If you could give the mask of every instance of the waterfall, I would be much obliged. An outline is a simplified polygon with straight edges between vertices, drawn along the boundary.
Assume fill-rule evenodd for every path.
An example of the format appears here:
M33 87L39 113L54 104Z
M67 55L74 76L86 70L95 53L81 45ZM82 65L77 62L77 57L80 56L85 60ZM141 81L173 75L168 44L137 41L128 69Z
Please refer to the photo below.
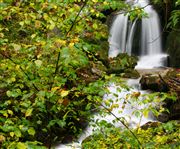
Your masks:
M119 53L123 53L126 47L126 40L128 24L128 16L124 16L124 14L121 14L116 17L110 32L112 36L109 39L110 46L109 53L110 57L114 57L118 55Z
M132 52L134 51L138 51L140 59L138 63L137 69L138 68L149 68L163 66L163 63L167 56L166 54L163 54L162 49L161 33L160 24L159 18L157 13L150 4L148 0L136 0L134 1L130 0L125 1L134 5L131 7L137 6L143 8L144 8L144 12L147 13L148 17L143 17L141 21L141 29L139 35L139 43L134 43L134 38L137 38L135 34L135 33L137 29L137 20L139 19L135 19L133 22L129 20L129 14L124 15L121 11L116 17L112 25L110 30L109 43L109 57L115 57L120 53L128 53L129 55L136 54ZM138 44L139 49L133 49L133 44Z

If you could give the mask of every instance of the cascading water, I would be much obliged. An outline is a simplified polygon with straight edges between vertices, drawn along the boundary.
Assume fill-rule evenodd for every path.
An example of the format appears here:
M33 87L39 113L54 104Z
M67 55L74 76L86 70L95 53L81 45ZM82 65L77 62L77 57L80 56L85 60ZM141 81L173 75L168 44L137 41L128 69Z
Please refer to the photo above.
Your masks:
M135 111L141 111L142 109L146 109L148 105L146 104L139 103L139 101L143 100L143 94L146 94L150 92L148 91L144 91L140 90L139 83L139 79L131 79L127 80L127 85L132 87L128 89L128 90L119 86L114 85L116 84L111 84L108 89L109 89L110 93L104 96L104 102L105 100L109 100L111 99L113 101L112 104L116 104L120 106L112 109L111 113L114 115L110 114L103 116L102 115L98 113L94 114L93 119L94 122L91 122L94 124L98 121L104 120L116 126L117 127L123 127L122 123L120 121L114 122L112 121L115 121L117 117L122 118L128 123L128 127L134 128L138 126L140 126L146 123L152 121L150 122L155 121L154 117L150 112L146 118L143 114L139 117L137 117ZM66 144L62 144L55 148L58 149L73 149L71 148L77 149L81 149L81 144L84 139L89 136L93 134L93 130L95 129L92 124L87 127L87 128L79 138L77 142ZM130 95L133 94L139 94L139 96L138 101L132 101L132 97ZM106 106L103 101L104 108ZM112 116L115 115L116 117ZM98 128L97 124L96 127Z
M138 7L144 8L145 13L147 13L148 17L146 17L142 18L141 23L141 32L139 38L139 43L134 43L133 41L135 37L135 33L137 28L137 20L136 18L134 22L131 22L128 18L128 14L125 15L121 13L117 15L112 25L110 30L109 43L110 47L109 48L109 57L114 57L118 55L119 53L123 53L125 52L129 54L130 55L134 54L132 50L134 44L139 44L139 49L135 49L135 50L140 51L138 56L140 56L140 59L136 68L151 68L156 67L163 66L163 63L167 56L167 55L162 53L162 46L161 35L160 24L158 15L151 5L149 5L149 1L147 0L137 0L133 2L133 7L136 6L140 6ZM126 1L129 2L130 0Z

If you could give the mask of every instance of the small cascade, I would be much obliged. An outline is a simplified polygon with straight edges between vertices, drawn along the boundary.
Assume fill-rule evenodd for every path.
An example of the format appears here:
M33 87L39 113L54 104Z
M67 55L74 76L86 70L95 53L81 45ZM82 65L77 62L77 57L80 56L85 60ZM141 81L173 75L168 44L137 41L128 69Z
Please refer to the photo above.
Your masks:
M129 128L135 128L139 126L141 126L147 123L148 122L152 122L156 121L156 120L152 113L149 112L147 117L146 117L142 114L141 116L137 117L135 113L135 111L140 111L148 107L148 104L139 104L137 100L137 102L132 102L132 99L130 95L134 93L138 93L140 95L138 99L140 101L144 100L144 99L143 95L149 93L149 91L140 89L139 79L129 79L128 81L127 79L127 84L130 88L128 90L114 84L111 84L108 88L110 92L109 94L105 95L104 96L103 100L111 99L114 103L118 104L120 106L117 108L113 108L111 112L112 113L116 116L116 117L115 117L111 114L105 115L104 116L98 113L94 113L92 119L93 120L87 128L81 135L77 141L72 143L66 144L61 144L55 148L58 149L70 149L74 148L77 149L81 149L81 144L84 139L93 134L94 129L98 128L98 124L93 127L92 123L93 124L97 122L95 121L99 121L104 120L108 122L117 127L124 127L120 121L115 122L117 116L119 118L123 118L127 123ZM103 101L104 108L106 106Z
M127 53L130 55L134 54L135 55L134 51L138 51L136 55L140 57L140 60L136 68L141 68L142 66L146 69L146 65L143 65L144 61L143 62L144 58L146 60L147 68L151 68L152 60L153 62L152 68L155 67L163 66L164 60L166 59L167 55L162 53L162 45L161 36L160 23L159 18L157 13L149 3L149 0L137 0L133 1L131 0L127 0L127 3L133 3L132 7L137 6L143 8L144 8L145 13L147 13L148 17L146 17L142 18L141 23L141 24L136 23L140 20L136 19L133 22L128 19L128 14L125 15L120 12L116 17L112 25L110 30L109 43L110 47L109 48L109 57L115 57L120 53ZM134 39L137 38L137 27L141 27L139 32L138 33L138 37L139 41ZM133 49L134 44L138 44L137 49Z

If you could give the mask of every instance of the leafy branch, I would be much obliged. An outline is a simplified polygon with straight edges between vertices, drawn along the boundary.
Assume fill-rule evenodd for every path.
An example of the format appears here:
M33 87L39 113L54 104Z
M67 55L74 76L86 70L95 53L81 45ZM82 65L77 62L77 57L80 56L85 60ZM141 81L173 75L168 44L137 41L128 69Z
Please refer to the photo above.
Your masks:
M75 25L78 18L80 14L86 5L88 1L89 0L86 0L79 11L71 25L71 26L68 31L67 30L66 36L68 36L70 32L71 32L74 26ZM60 52L58 52L58 54L56 62L55 70L54 74L53 79L56 77L59 66L60 54ZM52 81L52 83L50 87L50 90L52 88L54 81Z
M120 122L121 122L121 123L132 135L137 141L139 145L140 148L142 145L138 138L137 137L131 129L118 117L113 113L106 107L102 104L100 102L100 106L101 106L106 110Z
M1 52L0 53L1 55L6 58L10 60L13 64L18 65L21 67L19 67L20 69L27 78L29 81L33 81L32 80L30 77L20 65L17 63L12 59L8 56L4 54ZM36 86L33 82L32 84L33 86L36 91L39 91L38 87L36 87Z

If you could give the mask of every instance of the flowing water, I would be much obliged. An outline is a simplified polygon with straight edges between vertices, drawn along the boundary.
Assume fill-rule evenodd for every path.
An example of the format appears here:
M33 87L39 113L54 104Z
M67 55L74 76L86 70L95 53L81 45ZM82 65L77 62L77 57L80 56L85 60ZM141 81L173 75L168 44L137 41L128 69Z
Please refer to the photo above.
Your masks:
M140 59L136 68L151 68L163 66L163 64L167 56L166 54L163 54L162 49L161 35L159 19L157 13L150 4L148 0L127 0L127 2L133 4L133 6L137 6L144 7L144 11L148 14L148 18L143 18L141 22L141 31L139 34L139 49L135 49L140 51L139 54ZM139 83L139 79L135 80L129 79L127 83L131 88L130 90L126 90L120 87L113 84L109 88L110 94L104 96L104 100L110 98L120 106L118 108L114 108L112 112L115 116L125 118L129 125L129 127L134 127L145 124L150 121L155 121L154 117L150 114L146 117L142 116L138 118L135 115L134 111L140 110L147 107L149 105L141 105L137 103L131 103L131 100L128 100L131 94L138 94L142 95L148 93L148 91L144 91L140 90ZM127 13L126 15L119 13L121 14L117 15L111 27L109 39L109 57L114 57L121 53L127 52L130 55L134 54L133 51L133 47L136 29L137 29L137 25L138 19L135 19L134 22L129 21L129 16ZM89 136L93 133L93 128L91 124L87 128L79 138L77 142L72 143L68 144L61 144L55 149L80 149L82 140ZM113 123L113 120L116 119L112 114L105 116L103 116L97 113L93 116L94 121L99 120L105 120L110 123L118 127L123 127L120 122ZM137 100L143 100L143 97L141 97ZM130 102L124 104L125 100ZM122 91L118 92L119 88ZM117 96L113 95L117 93Z
M122 14L120 11L120 14L116 16L110 30L109 43L110 46L109 51L109 57L116 57L119 53L123 53L125 52L129 54L129 55L136 54L132 51L137 51L140 61L138 62L138 66L135 68L151 68L156 67L163 66L167 58L167 55L162 52L161 28L161 27L159 19L157 12L153 9L153 6L149 5L149 0L130 0L126 1L129 2L134 3L132 7L136 6L143 7L145 13L149 16L141 18L141 25L140 23L141 28L138 34L140 35L135 35L137 32L138 19L135 19L133 22L129 20L129 14ZM133 48L135 44L137 49L133 49ZM138 39L134 39L138 37Z
M145 104L144 105L140 104L136 104L139 102L132 102L131 103L132 99L130 95L134 93L139 93L137 94L142 95L150 92L146 91L142 91L140 88L139 83L139 79L130 79L128 80L127 81L127 85L132 87L130 89L130 90L125 89L120 87L113 84L109 87L110 94L104 96L104 100L108 99L112 99L115 103L119 105L119 107L118 108L114 108L111 112L116 116L120 118L124 118L126 122L127 122L129 127L134 128L138 126L140 126L150 121L156 121L151 113L149 113L148 117L144 117L143 115L139 117L136 116L135 111L139 111L147 107L149 105ZM81 147L81 143L86 137L90 136L93 132L94 127L91 125L90 124L87 128L79 138L77 142L72 143L68 144L63 144L59 145L56 149L71 149L75 148L76 149L80 149ZM93 120L95 121L99 120L98 121L104 120L110 123L111 123L117 127L123 127L123 125L119 121L114 123L113 120L117 119L111 114L109 114L105 116L98 114L98 113L93 115ZM138 100L143 100L143 98L139 97ZM126 103L123 102L127 101L126 102ZM120 89L121 91L118 90Z

